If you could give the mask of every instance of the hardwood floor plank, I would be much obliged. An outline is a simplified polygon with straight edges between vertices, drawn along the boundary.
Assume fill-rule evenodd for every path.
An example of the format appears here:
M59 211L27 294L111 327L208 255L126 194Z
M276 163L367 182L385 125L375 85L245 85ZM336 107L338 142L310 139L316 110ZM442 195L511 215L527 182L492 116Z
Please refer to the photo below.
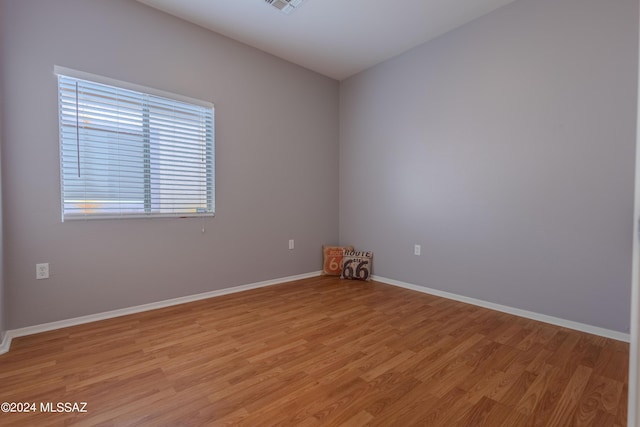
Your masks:
M489 425L489 417L494 407L498 403L483 396L477 403L475 403L467 413L459 419L455 421L455 425L468 426L480 426Z
M550 426L558 426L575 425L574 415L577 410L577 405L588 382L593 369L579 365L564 391L554 411L551 415L549 423Z
M376 411L375 418L372 420L371 425L378 426L402 425L417 425L418 420L427 413L438 403L439 399L429 393L429 385L419 382L413 388L400 399L393 402L380 411ZM366 409L369 413L375 413L372 409L372 405L368 405Z
M625 426L627 422L627 413L628 409L626 404L628 400L628 384L626 381L623 385L622 392L621 396L619 400L619 404L616 413L615 424L621 426Z
M360 377L366 381L371 381L377 378L381 375L396 367L412 357L416 354L411 350L406 350L401 353L390 359L380 364L365 372L362 376Z
M535 409L542 398L548 387L548 385L551 379L557 372L557 368L550 365L545 365L540 371L531 385L526 391L517 404L516 404L515 409L525 415L530 416L535 412Z
M374 417L366 411L361 411L339 426L352 427L358 427L367 425L371 421L372 421Z
M455 421L465 416L472 409L474 405L464 398L466 392L458 388L454 388L449 392L438 400L434 406L423 416L417 420L417 425L425 425L437 427L441 426L443 427L455 425ZM411 424L402 424L406 426Z

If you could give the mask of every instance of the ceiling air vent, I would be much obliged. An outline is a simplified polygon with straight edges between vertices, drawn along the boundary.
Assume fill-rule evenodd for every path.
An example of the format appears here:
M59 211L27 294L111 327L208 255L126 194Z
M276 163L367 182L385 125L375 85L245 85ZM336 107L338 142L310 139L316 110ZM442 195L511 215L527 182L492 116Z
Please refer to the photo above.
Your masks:
M303 0L264 0L269 4L286 14L290 14L297 7L301 4Z

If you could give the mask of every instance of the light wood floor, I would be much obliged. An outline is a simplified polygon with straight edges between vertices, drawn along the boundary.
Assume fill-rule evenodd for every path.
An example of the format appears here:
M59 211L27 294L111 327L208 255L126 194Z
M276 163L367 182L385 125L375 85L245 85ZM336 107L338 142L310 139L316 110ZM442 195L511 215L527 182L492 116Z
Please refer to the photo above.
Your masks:
M351 282L319 277L16 339L9 353L0 356L0 402L88 402L84 413L35 413L0 413L0 425L119 425L178 425L317 426L321 425L438 426L624 426L626 422L628 344L378 283Z

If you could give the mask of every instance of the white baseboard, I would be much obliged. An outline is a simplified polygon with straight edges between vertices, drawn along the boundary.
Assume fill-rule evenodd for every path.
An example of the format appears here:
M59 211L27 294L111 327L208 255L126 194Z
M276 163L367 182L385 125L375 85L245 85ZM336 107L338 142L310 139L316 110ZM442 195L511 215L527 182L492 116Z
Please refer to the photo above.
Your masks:
M88 323L152 310L249 290L318 276L322 273L318 271L299 275L270 280L228 288L131 307L69 319L12 330L6 331L0 345L0 354L8 352L13 338L35 334ZM474 305L522 317L621 341L630 342L630 335L620 332L546 315L463 296L378 276L373 276L373 280L383 283Z
M617 340L619 341L630 342L630 336L629 334L598 327L555 317L490 302L421 286L411 284L383 277L373 276L372 279L379 282L424 293L445 298L470 304L526 318L584 332Z
M0 343L0 354L4 354L4 353L8 352L11 344L11 334L7 330L2 337L2 339Z
M244 291L314 277L320 276L321 271L309 273L264 281L255 283L228 288L182 297L136 306L69 319L6 331L4 338L0 347L0 355L9 351L12 338L30 335L93 322L172 306Z

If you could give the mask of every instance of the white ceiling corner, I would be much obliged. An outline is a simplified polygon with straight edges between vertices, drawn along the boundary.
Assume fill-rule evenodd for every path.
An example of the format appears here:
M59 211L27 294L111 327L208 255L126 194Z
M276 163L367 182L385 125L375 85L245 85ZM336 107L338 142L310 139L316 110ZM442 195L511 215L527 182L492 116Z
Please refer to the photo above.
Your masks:
M263 0L137 0L151 7L158 9L332 78L341 80L447 32L513 1L507 0L306 0L287 16Z

